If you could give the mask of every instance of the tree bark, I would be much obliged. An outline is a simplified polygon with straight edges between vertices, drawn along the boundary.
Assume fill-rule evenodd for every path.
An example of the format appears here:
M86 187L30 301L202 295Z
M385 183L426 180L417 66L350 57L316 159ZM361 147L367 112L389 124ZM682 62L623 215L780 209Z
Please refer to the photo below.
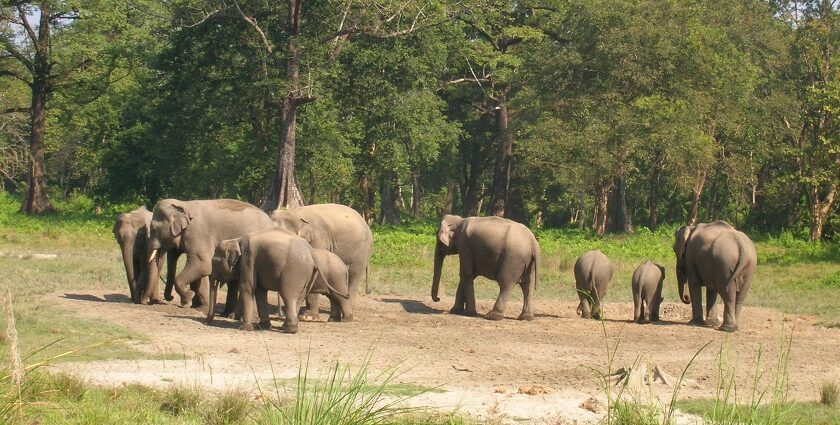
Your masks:
M380 219L380 223L385 224L391 224L395 225L401 222L399 215L396 199L396 194L394 182L392 177L387 177L382 181L381 192Z
M490 201L487 207L487 215L492 215L504 217L509 198L509 191L511 171L513 140L513 136L509 128L509 114L506 96L509 88L504 88L496 99L496 114L497 134L499 138L498 153L493 175L493 181Z
M468 170L465 164L464 171L464 183L461 188L461 196L463 207L463 213L465 217L478 216L481 209L481 197L480 193L482 190L479 178L480 173L474 163L469 168Z
M618 233L632 233L633 229L631 221L627 211L626 198L626 178L623 175L615 180L613 188L610 192L611 198L609 202L609 206L608 231Z
M282 100L281 113L280 145L278 153L277 168L273 177L264 209L269 212L279 208L296 208L305 205L302 195L298 187L295 171L296 131L296 116L298 107L303 103L314 100L313 98L304 96L301 91L299 70L300 66L300 49L298 42L301 32L300 24L302 9L301 0L287 0L288 15L286 24L286 28L289 40L285 54L285 76L290 85ZM269 55L275 55L273 50L268 45L267 50Z
M362 194L362 210L363 216L365 220L369 225L373 223L375 219L373 209L373 197L370 188L370 179L369 175L365 174L360 180L360 187Z
M657 166L654 166L653 173L651 174L648 198L649 218L649 225L652 230L658 226L658 206L659 188L661 180L662 172L661 168Z
M706 172L698 170L695 175L695 180L692 191L693 193L693 202L687 220L687 224L690 226L694 226L697 221L697 217L699 209L700 200L704 184L705 184Z
M810 233L810 241L820 241L823 234L823 227L827 216L835 200L837 189L836 185L830 184L826 191L825 196L820 196L821 188L817 185L810 185L808 189L808 198L809 210L811 218Z
M420 217L421 191L420 183L419 178L419 173L415 172L411 172L412 197L411 214L415 217Z
M28 179L28 190L20 211L30 214L44 214L54 211L53 207L49 201L45 179L45 127L46 105L48 93L51 91L49 78L51 73L50 52L50 24L49 19L50 11L49 2L41 2L40 7L40 19L37 40L33 40L35 47L35 53L33 67L32 99L31 104L30 138L29 142L30 152L30 163Z
M596 204L594 210L593 225L593 229L597 234L602 235L606 233L608 211L609 197L612 185L607 182L600 182L596 189Z
M452 214L454 206L455 188L455 182L451 181L447 181L447 192L444 205L443 210L441 215Z

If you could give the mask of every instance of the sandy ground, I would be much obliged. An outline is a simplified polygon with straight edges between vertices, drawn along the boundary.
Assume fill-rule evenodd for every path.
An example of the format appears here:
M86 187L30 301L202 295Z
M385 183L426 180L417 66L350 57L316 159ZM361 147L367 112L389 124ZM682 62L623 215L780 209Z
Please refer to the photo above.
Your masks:
M745 307L740 332L730 335L712 329L686 326L691 309L683 304L664 303L661 324L643 325L631 323L632 303L607 303L607 322L576 319L574 302L538 300L533 308L538 318L531 322L516 321L520 306L511 301L506 320L495 322L479 318L450 315L451 298L434 304L430 299L383 296L360 297L353 323L302 322L296 335L272 331L241 332L232 319L217 318L214 326L206 326L199 311L168 305L143 306L130 304L124 295L93 291L82 293L53 293L47 299L83 316L112 322L149 336L149 341L131 342L139 351L184 354L183 360L110 361L60 364L57 368L77 373L91 382L110 386L133 382L159 387L174 383L196 385L218 391L235 388L273 393L272 379L292 380L308 358L310 375L325 371L338 360L358 367L368 357L371 372L398 370L394 383L412 383L445 390L422 395L411 403L433 406L445 411L456 411L503 423L595 423L603 413L603 407L587 409L589 398L604 400L604 389L596 375L607 370L607 343L615 353L612 370L641 363L658 366L671 376L672 385L657 383L642 392L669 400L676 380L698 350L711 340L711 344L698 355L679 388L680 398L712 397L718 381L718 359L724 344L726 363L735 367L740 393L747 397L756 368L764 372L763 387L773 378L783 335L794 335L789 363L790 399L816 400L820 383L840 377L840 330L820 327L813 317L784 315L774 310ZM493 300L479 300L479 313L491 309ZM691 418L683 417L680 423L693 423Z

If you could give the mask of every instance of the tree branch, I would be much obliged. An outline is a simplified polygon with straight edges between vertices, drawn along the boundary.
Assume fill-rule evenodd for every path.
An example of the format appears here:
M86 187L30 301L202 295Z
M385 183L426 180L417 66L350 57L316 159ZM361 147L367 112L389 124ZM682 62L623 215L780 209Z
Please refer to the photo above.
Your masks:
M216 15L221 11L221 9L217 9L213 11L208 13L202 18L198 21L191 24L185 25L183 26L186 28L193 28L198 26L204 23Z
M38 38L29 22L28 22L25 11L21 5L18 5L17 8L20 20L19 24L23 26L36 49L39 43Z
M33 66L31 61L18 50L11 40L5 37L0 38L0 42L2 42L3 46L10 56L16 59L24 66L25 66L30 73L34 72Z
M13 71L7 70L0 70L0 77L4 77L4 76L13 78L23 82L29 86L31 86L31 81L23 76Z
M250 17L244 14L244 13L240 7L238 1L234 1L235 6L242 19L244 20L249 24L257 31L261 38L263 44L269 54L273 53L273 47L269 41L265 33L262 29L258 24L255 18Z
M32 109L28 108L16 107L14 108L9 108L4 110L0 110L0 114L5 115L5 114L18 113L30 113Z

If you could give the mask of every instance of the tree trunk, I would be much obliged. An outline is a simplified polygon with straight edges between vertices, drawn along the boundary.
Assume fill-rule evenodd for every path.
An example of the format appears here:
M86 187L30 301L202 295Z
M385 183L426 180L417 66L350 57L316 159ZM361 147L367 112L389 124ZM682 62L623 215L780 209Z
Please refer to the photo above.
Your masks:
M487 215L492 215L504 217L509 197L509 191L511 171L513 140L513 136L509 128L509 113L506 98L507 92L510 88L505 88L498 96L496 100L496 114L497 134L499 138L498 153L493 175L493 181L490 201L487 207Z
M288 11L286 29L289 40L285 54L285 76L289 86L282 100L281 113L280 145L278 153L277 168L270 187L264 209L269 212L279 208L296 208L305 205L302 195L298 187L295 171L296 127L296 115L298 107L303 103L314 100L314 98L303 96L300 86L299 66L300 56L300 47L297 40L300 35L301 7L301 0L287 0ZM276 54L267 46L268 55L274 56Z
M339 192L335 190L332 190L330 193L330 203L339 203L340 201Z
M648 222L651 230L655 229L658 225L658 205L659 187L661 182L662 170L658 165L655 165L650 180L650 184L648 198L649 218Z
M448 214L452 214L454 205L455 187L455 182L451 181L447 181L447 192L445 202L442 213L442 215Z
M51 71L50 54L50 26L49 17L50 13L49 2L43 2L40 6L40 19L38 31L38 40L35 46L35 53L33 65L33 73L29 146L30 150L30 163L28 179L28 190L20 211L30 214L45 214L54 210L48 198L47 188L45 180L45 122L47 97L50 90L50 83L49 79Z
M820 187L817 185L811 185L808 189L808 198L809 210L811 218L810 233L810 241L820 241L823 233L823 227L827 216L830 211L835 199L837 190L836 185L832 184L829 187L825 196L820 199Z
M609 196L611 190L611 186L608 182L603 182L598 185L596 192L596 202L593 221L593 229L597 234L602 235L606 233L608 212Z
M419 173L415 172L411 172L412 197L411 214L415 217L420 217L421 190L419 179Z
M462 194L463 213L465 217L478 216L481 208L481 204L480 193L482 190L479 179L480 171L476 171L475 164L471 165L469 170L464 169L464 183L461 188Z
M706 171L697 171L695 177L695 181L693 187L693 200L691 208L689 215L687 219L687 224L690 226L694 226L696 224L702 190L705 183Z
M396 192L394 186L394 179L390 177L386 177L382 182L381 191L380 219L380 223L385 224L400 224L400 219L397 206Z
M610 192L611 198L609 202L609 208L608 229L610 232L623 233L632 233L633 229L631 221L627 211L626 200L626 178L622 176L615 180L613 188Z
M280 208L294 209L305 205L300 191L297 185L297 180L295 175L296 124L297 102L293 99L287 98L283 101L282 110L280 147L278 153L277 169L273 177L272 185L269 189L264 211L270 212Z
M370 177L366 173L360 180L360 187L362 194L362 210L363 216L365 220L368 224L372 224L375 218L373 211L373 197L370 188Z

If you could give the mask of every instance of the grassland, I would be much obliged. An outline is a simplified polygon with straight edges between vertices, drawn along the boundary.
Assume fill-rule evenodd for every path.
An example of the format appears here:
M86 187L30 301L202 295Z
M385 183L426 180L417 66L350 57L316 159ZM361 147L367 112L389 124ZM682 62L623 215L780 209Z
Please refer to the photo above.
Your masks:
M85 350L63 358L72 360L153 358L157 355L133 351L131 341L147 338L109 323L80 318L42 301L45 295L58 292L68 297L84 297L90 288L105 290L120 298L126 292L123 268L110 230L117 212L133 208L128 206L112 206L96 215L91 201L81 198L57 205L61 213L45 217L30 217L17 213L18 201L0 193L0 271L0 291L11 290L23 354L48 347L25 360L29 363L90 344L109 342L92 350ZM231 423L231 417L217 412L244 408L251 417L262 407L248 403L241 407L224 394L186 409L171 407L172 399L190 403L189 389L179 395L137 386L112 389L93 387L66 377L45 375L29 389L28 400L33 402L27 415L48 418L50 423L132 422L159 423ZM787 313L815 315L826 326L840 326L840 248L833 243L811 244L784 233L780 235L752 235L759 254L759 269L748 304L775 308ZM667 266L665 299L677 299L673 270L674 258L671 248L674 226L664 226L654 232L643 228L632 235L611 235L600 237L584 230L537 230L543 257L537 296L542 299L574 300L572 267L579 253L598 247L618 265L608 300L630 302L629 279L636 265L648 259ZM434 222L418 222L400 226L374 226L375 251L370 270L369 289L375 294L426 295L430 289L435 228ZM834 423L839 420L836 408L792 403L788 406L803 423ZM457 282L457 258L446 259L443 285L452 290ZM478 298L495 298L498 288L494 283L479 278L476 288ZM696 413L708 412L711 407L707 401L694 401L680 404L681 409ZM460 423L463 418L425 417L419 422ZM0 361L7 362L7 340L1 340ZM36 254L53 254L56 258L42 259ZM68 388L51 391L46 387ZM418 422L409 417L405 423Z

